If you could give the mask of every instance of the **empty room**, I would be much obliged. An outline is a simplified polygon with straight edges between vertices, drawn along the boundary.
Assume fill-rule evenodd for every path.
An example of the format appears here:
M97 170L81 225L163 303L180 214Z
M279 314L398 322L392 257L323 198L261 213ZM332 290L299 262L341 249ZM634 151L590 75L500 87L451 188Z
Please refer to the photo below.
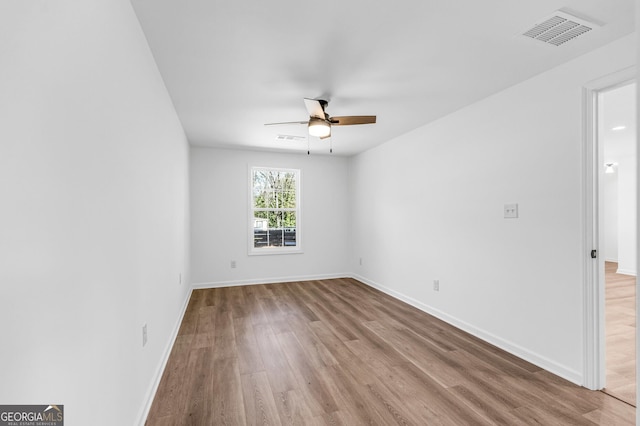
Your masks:
M352 0L310 4L288 0L236 2L160 0L9 0L0 2L0 336L0 425L39 416L57 425L381 424L446 425L541 424L636 425L635 280L637 260L637 108L623 107L626 123L607 119L601 101L619 88L630 88L631 104L637 97L637 0L398 2L382 4ZM604 138L625 128L625 156L614 157ZM625 289L609 291L614 272L624 275ZM614 211L627 222L613 221L610 200L622 193ZM625 301L620 312L611 299ZM612 255L611 243L625 249Z

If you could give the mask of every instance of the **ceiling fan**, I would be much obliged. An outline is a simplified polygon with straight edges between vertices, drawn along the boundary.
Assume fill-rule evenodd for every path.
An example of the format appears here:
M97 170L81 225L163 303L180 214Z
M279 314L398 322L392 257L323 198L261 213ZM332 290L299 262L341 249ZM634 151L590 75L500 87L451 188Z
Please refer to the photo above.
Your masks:
M327 138L331 136L331 127L336 126L366 124L372 124L376 123L376 116L341 116L331 117L325 111L328 101L321 99L311 99L305 98L304 102L309 115L309 121L301 121L270 123L264 125L302 124L307 124L310 135L323 139Z

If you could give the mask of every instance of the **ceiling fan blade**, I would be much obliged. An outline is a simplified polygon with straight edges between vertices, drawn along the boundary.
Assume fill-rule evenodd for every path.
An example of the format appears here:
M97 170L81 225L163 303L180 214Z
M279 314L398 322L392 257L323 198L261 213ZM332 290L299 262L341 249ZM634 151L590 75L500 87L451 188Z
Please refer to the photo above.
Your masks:
M330 117L330 123L337 126L344 125L370 124L376 123L376 116L340 116L336 117Z
M320 101L319 100L304 98L305 106L308 112L311 117L316 117L324 119L326 118L325 115L324 110Z
M283 122L271 123L267 123L263 124L266 126L275 125L283 125L302 124L308 124L308 121L292 121L290 122Z

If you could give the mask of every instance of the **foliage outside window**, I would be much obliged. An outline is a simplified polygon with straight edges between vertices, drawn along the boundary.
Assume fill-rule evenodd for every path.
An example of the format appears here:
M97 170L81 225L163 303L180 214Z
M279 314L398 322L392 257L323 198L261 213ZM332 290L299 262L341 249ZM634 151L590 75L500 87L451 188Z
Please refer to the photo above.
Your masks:
M300 219L300 171L295 169L281 169L257 167L252 167L250 178L251 183L250 240L250 254L269 254L293 252L299 252L301 248Z

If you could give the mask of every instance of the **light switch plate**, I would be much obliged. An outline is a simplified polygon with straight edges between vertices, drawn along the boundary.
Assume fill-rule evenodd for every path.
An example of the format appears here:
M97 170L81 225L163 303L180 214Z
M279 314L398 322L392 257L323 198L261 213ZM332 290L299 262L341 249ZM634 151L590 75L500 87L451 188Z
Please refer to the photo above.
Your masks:
M518 218L518 204L514 203L512 204L505 204L504 207L504 218Z

